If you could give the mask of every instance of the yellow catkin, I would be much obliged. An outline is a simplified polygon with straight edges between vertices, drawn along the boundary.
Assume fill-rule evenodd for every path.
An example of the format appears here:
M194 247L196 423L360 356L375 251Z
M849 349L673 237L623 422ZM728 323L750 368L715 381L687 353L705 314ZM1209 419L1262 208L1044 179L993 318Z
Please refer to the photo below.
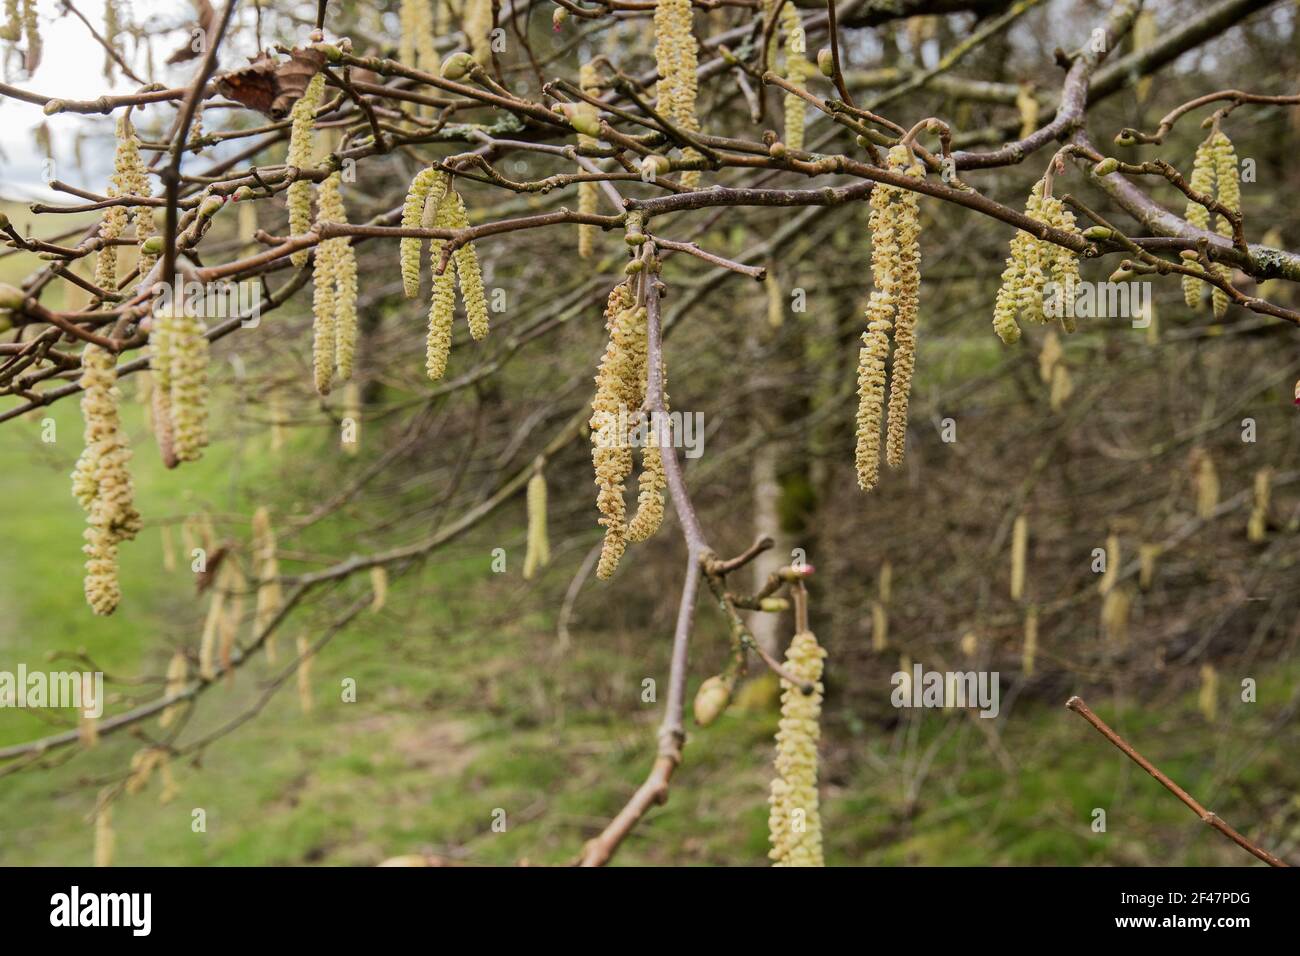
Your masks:
M785 297L773 262L769 262L766 267L765 288L767 295L767 312L769 325L774 328L778 328L784 323L785 313Z
M645 308L635 309L632 292L626 284L620 284L611 291L605 313L609 340L598 371L589 427L591 431L592 458L598 492L597 505L605 535L597 570L598 578L607 579L615 572L627 544L626 506L624 499L624 483L632 471L633 455L625 428L639 405L643 389L645 357Z
M163 568L166 572L173 572L176 568L176 557L172 530L170 525L165 524L160 527Z
M381 565L377 565L370 570L370 578L373 597L370 609L377 612L383 609L386 605L388 592L388 576L386 568Z
M663 459L663 444L670 440L668 422L657 421L652 417L646 430L646 442L642 448L642 468L639 478L637 510L628 526L628 538L635 543L651 538L661 525L665 512L664 490L666 486L666 476Z
M1112 533L1107 536L1105 544L1105 566L1104 571L1098 583L1099 592L1103 595L1108 594L1114 587L1118 580L1122 558L1120 540L1117 534Z
M22 17L19 6L19 0L4 0L5 23L0 28L0 39L10 42L17 42L21 39L23 26Z
M542 470L538 469L531 476L526 488L527 533L526 555L522 574L526 580L532 578L537 570L549 564L550 552L547 525L547 492L545 476Z
M1053 371L1049 393L1049 405L1053 412L1060 412L1073 393L1074 388L1072 378L1066 366L1061 363Z
M99 717L87 713L83 709L79 716L78 729L79 740L82 746L88 750L98 745L99 738ZM84 708L93 709L103 703L95 698L95 681L91 675L83 675L81 682L81 700Z
M440 205L448 183L446 175L434 167L427 167L416 174L410 185L404 202L401 222L402 228L419 228L424 224L426 205L432 202L435 209ZM406 237L399 240L399 260L404 292L407 298L414 298L419 294L421 263L424 239Z
M1152 585L1156 566L1156 562L1161 552L1161 546L1154 544L1141 544L1139 548L1139 588L1144 591L1149 590Z
M1196 150L1192 174L1189 181L1190 188L1195 192L1210 198L1214 193L1216 173L1215 154L1211 136L1201 143ZM1185 211L1185 218L1193 226L1199 229L1209 230L1210 212L1204 205L1189 199ZM1204 283L1200 279L1190 276L1183 276L1182 285L1185 301L1189 308L1196 308L1200 302Z
M233 556L228 556L223 563L221 571L225 573L226 603L221 620L220 631L219 658L223 671L232 682L236 673L233 664L233 653L242 620L247 582L239 564Z
M776 737L777 751L769 801L769 834L772 847L768 854L775 866L824 866L817 780L820 712L824 688L821 682L825 652L810 631L795 634L786 655L785 666L793 677L814 685L811 695L782 678L781 717Z
M471 242L466 242L455 249L453 256L456 267L457 280L471 336L475 341L482 340L489 332L489 321L485 290L476 252ZM462 198L452 190L444 200L450 205L449 221L452 228L462 229L470 227L468 217Z
M291 128L287 164L300 169L309 167L312 163L315 116L323 98L325 79L324 73L317 73L309 82L303 95L294 105L291 111ZM287 201L289 212L290 232L296 236L309 232L312 221L311 208L312 185L311 180L299 179L290 184L287 191ZM305 249L291 253L290 259L294 266L301 267L307 262L309 251Z
M493 0L464 0L463 15L465 33L474 59L482 66L490 66L492 59L490 34L493 29Z
M109 196L149 196L151 192L146 165L141 156L138 137L128 115L124 115L118 119L116 127L117 143L113 174L110 181ZM134 224L138 249L155 231L152 207L145 205L135 207L129 214L130 221ZM139 270L142 277L152 267L154 258L139 250ZM124 226L126 219L125 215L121 221Z
M1200 671L1200 689L1198 695L1198 708L1207 722L1214 723L1217 716L1218 702L1218 677L1216 669L1208 663L1201 666Z
M350 237L338 237L323 241L317 248L316 255L314 313L316 333L313 348L314 375L318 393L327 394L333 379L346 380L352 378L357 331L357 267ZM348 222L341 192L341 175L335 172L322 183L318 195L319 217L320 221L343 223Z
M806 56L806 39L798 8L792 3L786 3L781 10L781 27L784 32L786 59L785 65L786 79L795 86L802 87L810 73L811 65ZM803 150L805 135L806 105L803 99L795 94L787 93L784 99L784 142L790 149Z
M1040 379L1045 383L1051 383L1055 366L1062 360L1064 352L1059 337L1054 330L1049 330L1044 338L1043 345L1039 355L1039 369Z
M442 258L445 242L434 239L431 244L431 260L434 265L433 285L429 311L426 347L426 371L430 379L436 381L442 378L446 370L452 343L452 330L455 306L456 264L454 258L450 259L442 273L435 271ZM450 203L440 202L431 223L438 228L451 228L452 216L452 207Z
M218 575L219 579L217 585L212 588L208 607L200 640L199 661L199 674L204 681L212 681L216 676L216 658L224 615L225 592L220 579L222 573L219 569Z
M598 185L593 182L579 182L578 187L578 207L580 213L590 215L598 212ZM589 60L585 60L579 67L579 84L581 89L590 95L599 94L598 73L595 65ZM578 250L580 258L588 258L593 255L598 227L581 223L578 227ZM584 134L577 134L578 147L593 147L598 144L596 139ZM579 172L585 171L579 167Z
M657 0L654 11L655 55L659 79L656 96L658 111L687 134L700 131L696 112L697 82L697 44L692 30L693 16L691 0ZM699 170L688 170L681 175L681 182L689 188L697 188L699 181ZM683 151L684 158L693 159L699 157L696 150L688 148Z
M162 781L162 787L159 797L159 803L164 806L172 802L179 793L179 789L176 783L168 754L164 750L161 754L159 762Z
M1123 643L1127 637L1129 617L1131 608L1131 596L1124 587L1116 587L1109 591L1103 599L1101 620L1103 633L1108 640L1118 643Z
M93 857L95 867L111 867L113 863L115 839L115 835L112 825L112 809L106 793L101 791L94 819L94 848Z
M431 0L400 0L399 12L398 58L402 64L412 67L418 67L418 57L416 45L416 38L419 27L420 6L427 6Z
M871 235L871 260L874 286L866 310L868 328L862 337L863 344L859 351L858 384L859 402L856 420L856 465L859 487L866 492L874 488L879 478L880 433L885 399L885 365L889 350L889 333L892 328L895 266L898 248L894 239L894 219L890 213L888 188L878 183L869 198L869 224Z
M1012 533L1010 595L1012 600L1019 601L1023 595L1026 575L1026 568L1028 533L1027 515L1018 515L1013 524Z
M150 372L153 382L150 396L153 431L164 466L172 469L179 463L175 451L173 418L171 406L171 371L174 358L171 333L174 326L174 318L165 312L174 306L164 306L154 312L152 319L152 329L149 336L149 350Z
M894 323L894 359L891 373L886 448L886 459L891 467L899 467L903 462L911 384L914 371L920 283L920 227L918 194L910 190L892 190L891 205L895 222L893 239L897 248L896 271L894 285L896 315ZM915 178L924 178L924 167L915 161L907 147L896 146L889 152L889 166Z
M1149 9L1143 9L1134 20L1133 31L1133 49L1135 53L1146 49L1152 46L1158 38L1158 26L1155 12ZM1148 99L1153 81L1151 75L1144 75L1137 80L1136 89L1137 97L1139 102L1145 104Z
M276 539L272 526L268 509L264 506L257 508L252 521L252 539L253 556L258 582L254 620L254 638L259 639L265 634L283 606L282 588L279 579L279 568ZM272 657L272 640L267 638L268 657Z
M438 73L441 65L441 60L436 51L435 40L436 35L433 10L435 4L440 5L443 0L402 0L401 15L403 19L403 30L407 29L407 16L412 34L410 38L403 35L401 39L402 51L405 55L402 63L428 73Z
M963 655L969 658L975 656L979 648L979 639L977 634L972 631L965 632L960 640L959 645Z
M171 698L183 692L187 685L189 673L188 659L182 651L176 651L170 660L167 668L164 694L165 698ZM166 706L161 714L159 722L162 727L169 727L175 720L183 707L182 703Z
M121 595L118 577L118 544L135 537L141 527L140 517L134 505L133 487L129 469L131 452L119 419L116 359L111 353L92 344L83 351L82 393L81 405L84 422L84 448L73 472L73 493L87 515L83 551L86 556L85 597L96 614L109 615L115 610Z
M872 650L878 653L884 651L888 646L888 611L883 601L873 601L872 606Z
M1236 152L1229 138L1221 131L1216 131L1211 138L1211 149L1213 156L1218 201L1229 210L1235 213L1241 209L1239 174ZM1221 320L1225 315L1230 301L1227 293L1216 287L1212 289L1212 304L1214 317ZM1229 239L1233 237L1232 223L1225 217L1219 214L1216 218L1216 230L1219 235ZM1221 279L1230 279L1231 270L1224 265L1216 265L1216 271Z
M297 638L296 645L299 661L297 673L297 688L301 712L305 714L312 712L313 702L311 684L311 674L314 657L314 652L308 639L305 635L300 634Z
M995 302L993 324L995 332L1004 343L1011 344L1019 340L1021 332L1016 318L1041 324L1047 321L1044 295L1049 277L1057 285L1057 304L1062 306L1073 298L1079 281L1078 255L1071 249L1042 240L1023 230L1018 230L1011 242L1009 254ZM1074 216L1055 196L1045 195L1045 180L1039 180L1032 189L1025 210L1027 216L1067 232L1077 233ZM1074 331L1074 320L1063 307L1058 310L1062 328L1067 332Z
M1025 677L1031 677L1034 672L1038 643L1039 617L1037 607L1030 607L1025 614L1022 654L1022 670Z
M1271 493L1272 470L1267 467L1256 472L1254 478L1252 507L1247 527L1248 540L1257 543L1266 539Z
M1015 102L1021 121L1020 139L1027 138L1038 129L1039 103L1032 84L1022 82L1018 88Z
M888 561L884 561L881 565L877 578L879 600L886 605L890 602L892 594L892 563Z
M204 324L198 317L188 314L177 304L154 317L164 326L170 360L167 378L169 385L169 403L175 457L180 461L197 461L208 443L208 393L209 345Z
M22 0L22 10L23 32L26 45L24 60L24 67L29 76L36 71L41 61L43 48L40 34L35 0Z
M1208 452L1201 451L1200 455L1195 483L1196 487L1196 513L1199 518L1206 519L1212 517L1219 503L1220 491L1220 484L1214 463Z

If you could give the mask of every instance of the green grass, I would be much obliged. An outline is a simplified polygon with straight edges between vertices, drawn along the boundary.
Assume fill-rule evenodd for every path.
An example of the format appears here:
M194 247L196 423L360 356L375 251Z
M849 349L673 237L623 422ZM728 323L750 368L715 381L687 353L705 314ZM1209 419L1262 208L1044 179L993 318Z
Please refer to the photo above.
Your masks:
M517 574L493 575L488 544L472 542L394 581L387 608L366 614L333 641L314 666L311 714L300 712L292 678L258 717L175 769L180 796L160 806L160 781L115 803L116 861L121 864L208 865L373 864L400 853L431 852L475 863L564 863L620 806L648 769L659 706L639 702L641 679L664 674L663 649L648 635L579 630L567 655L555 654L552 612L572 570L564 567L528 590ZM828 700L823 791L827 857L830 864L1004 864L1247 863L1249 858L1201 825L1185 808L1065 709L1021 702L999 726L1010 769L1001 765L970 718L924 711L915 748L895 748L895 731L833 696ZM252 508L310 486L323 442L319 433L276 458L262 435L216 445L201 462L165 472L135 411L129 413L139 504L151 527L122 549L124 604L107 620L91 616L81 596L80 514L67 479L81 443L77 406L66 402L0 428L0 494L9 505L0 560L0 669L42 666L47 651L81 649L109 673L159 675L172 645L197 642L203 610L187 568L163 572L159 522L203 507L217 515L222 534L245 538ZM766 863L766 799L775 713L733 711L705 732L694 729L670 799L634 832L616 862L754 865ZM1220 787L1215 752L1231 754L1230 735L1262 740L1300 672L1282 669L1261 678L1260 704L1227 707L1223 728L1205 729L1190 698L1172 715L1096 699L1092 704L1180 782L1248 833L1256 822L1295 835L1300 806L1265 821L1258 809L1279 792L1296 792L1296 767L1267 751L1230 787ZM0 864L85 864L92 856L91 810L97 789L121 778L141 740L119 733L53 767L0 776ZM260 658L205 696L183 740L216 729L252 703L275 670ZM346 512L293 542L294 552L344 556L359 547ZM59 729L30 711L0 710L0 744L25 740ZM299 630L317 634L324 615L297 615L280 643L282 657ZM919 754L936 746L928 773L908 794ZM1093 807L1107 808L1107 833L1089 830ZM701 644L715 639L711 612L702 608ZM357 680L358 702L341 701L341 680ZM40 441L44 418L55 423L57 442ZM206 814L206 833L191 828L196 809ZM494 528L487 537L517 536L517 528ZM127 686L123 693L147 698L154 690ZM364 580L344 586L350 596L364 593Z

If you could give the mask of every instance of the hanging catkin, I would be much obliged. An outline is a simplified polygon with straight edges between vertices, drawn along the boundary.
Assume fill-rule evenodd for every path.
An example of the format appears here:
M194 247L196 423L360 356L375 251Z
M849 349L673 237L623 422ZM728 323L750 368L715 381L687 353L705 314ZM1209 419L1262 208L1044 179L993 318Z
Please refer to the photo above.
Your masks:
M445 241L436 239L431 242L431 258L434 264L433 284L429 310L426 349L426 372L431 380L438 381L445 374L452 342L452 327L454 318L456 270L455 259L449 261L441 274L435 270L442 258ZM432 225L437 228L451 228L451 204L439 202Z
M294 105L291 111L291 130L287 162L289 166L304 169L311 165L313 153L313 135L316 112L319 108L323 97L325 81L324 73L316 73L309 82L304 93ZM289 212L290 231L294 236L309 232L312 221L311 207L312 183L306 179L298 179L289 185L287 192L287 201ZM295 267L302 267L310 256L308 250L303 249L291 253L290 260Z
M821 682L825 652L810 631L795 634L786 655L785 666L792 676L813 685L812 694L804 694L801 688L783 679L781 718L777 735L776 775L771 783L769 823L770 856L775 866L824 866L817 782L819 723L824 688Z
M1202 450L1199 455L1198 469L1195 481L1196 489L1196 515L1202 519L1208 519L1212 517L1219 503L1220 484L1214 463L1208 452Z
M170 660L167 668L164 694L165 698L173 698L185 690L188 679L188 659L182 651L176 651ZM173 704L164 708L159 720L160 726L167 727L171 725L183 708L184 704Z
M489 332L489 322L485 290L476 252L471 242L465 242L455 249L452 257L455 261L458 284L471 336L476 341L482 340ZM451 228L464 229L469 227L468 215L463 200L454 190L450 190L444 201L450 205L449 220Z
M494 14L492 0L464 0L462 11L465 32L474 59L481 65L485 67L492 63L490 35L493 29Z
M795 86L802 87L811 71L811 64L806 56L806 39L798 9L792 1L784 4L781 11L781 26L784 32L786 79ZM784 99L784 144L792 149L802 150L804 146L806 107L802 98L792 93L787 93Z
M87 514L84 551L86 558L84 587L86 599L96 614L106 615L114 612L121 595L118 577L118 544L135 537L140 528L140 517L134 506L133 489L129 468L131 453L119 420L116 360L110 352L90 343L82 355L83 371L80 384L83 389L81 404L84 422L84 449L73 471L73 493Z
M420 228L424 223L426 208L432 198L433 208L438 208L448 187L447 175L434 167L427 167L416 174L411 183L403 206L401 224L402 228ZM419 294L421 261L425 241L417 237L403 237L399 242L400 272L406 297L414 298Z
M877 600L872 602L872 651L878 653L884 651L888 646L888 612L884 602Z
M219 658L222 670L232 683L235 675L233 664L233 652L242 620L247 582L238 562L232 554L224 560L221 570L226 573L226 603L221 620L220 633Z
M1217 715L1218 693L1218 677L1216 669L1208 663L1202 665L1200 669L1200 676L1201 682L1198 697L1198 706L1205 720L1210 723L1214 723Z
M1041 324L1047 321L1044 295L1049 276L1056 285L1055 306L1063 331L1074 332L1075 326L1070 307L1080 280L1077 253L1070 248L1042 240L1023 230L1018 230L1010 243L1010 251L996 298L993 319L994 331L1005 344L1014 344L1022 334L1016 318ZM1046 193L1046 180L1041 178L1034 186L1026 203L1025 215L1071 234L1078 233L1073 215L1057 197Z
M868 328L862 337L858 374L859 402L856 420L856 465L859 487L866 492L878 483L880 435L885 397L885 365L889 350L889 333L892 328L894 278L897 247L894 238L894 220L890 213L888 189L884 184L875 184L869 200L869 225L871 236L871 261L874 285L866 311Z
M635 307L632 291L627 284L620 284L611 291L604 313L609 339L598 371L589 427L591 431L592 458L598 490L597 504L605 534L597 570L598 578L608 579L615 571L627 544L626 506L624 499L624 484L633 467L633 454L627 438L627 423L640 403L645 363L645 309Z
M198 317L187 314L179 303L173 303L172 308L164 308L155 314L155 322L162 328L169 365L166 377L169 386L168 407L172 426L171 435L175 457L180 461L197 461L208 443L208 397L209 345L204 324Z
M22 18L19 6L19 0L4 0L5 21L0 30L0 39L11 42L16 42L22 38Z
M277 616L283 604L282 588L280 583L276 539L271 523L268 509L262 505L256 511L252 520L253 558L259 584L256 598L254 622L254 640L261 639ZM273 660L273 639L268 636L267 641L268 657Z
M1215 153L1212 135L1198 146L1195 155L1192 174L1189 181L1189 186L1193 191L1209 198L1213 196L1215 187L1216 169ZM1202 230L1209 230L1210 210L1200 203L1189 199L1186 206L1185 218L1193 226ZM1185 275L1181 278L1185 301L1189 308L1196 308L1200 302L1203 284L1202 280Z
M1028 535L1027 516L1021 514L1014 520L1012 532L1012 560L1010 586L1010 596L1013 601L1019 601L1023 595L1025 582Z
M314 654L309 640L305 635L299 634L296 641L296 647L299 658L297 674L297 688L301 712L306 714L311 712L313 704L311 688L311 672L314 659Z
M654 13L655 53L657 72L660 78L657 87L657 108L662 115L687 134L699 132L696 102L698 88L697 73L697 43L692 31L693 15L691 0L656 0ZM693 189L699 184L699 170L686 170L681 177L682 184ZM699 153L690 147L682 151L685 159L698 159Z
M324 240L317 246L314 272L313 323L313 361L314 383L319 394L328 394L336 375L342 381L352 376L357 328L356 298L357 294L357 273L355 256L350 237L343 236ZM324 180L318 192L319 221L346 223L347 217L341 194L341 175L335 172Z
M42 42L39 32L39 27L35 0L22 0L22 10L23 30L26 46L24 61L24 68L29 76L37 70L42 58Z
M918 194L910 190L896 190L891 198L895 223L893 241L897 247L896 272L894 283L896 315L894 326L894 359L891 373L887 431L886 458L891 467L899 467L903 461L911 384L914 370L920 282L920 227ZM889 167L896 170L905 170L907 175L919 179L924 177L924 167L915 161L909 149L897 145L889 152Z
M1139 548L1139 588L1144 591L1149 590L1153 581L1156 561L1160 554L1161 546L1154 544L1142 544Z
M523 574L526 580L531 579L539 568L545 567L550 562L550 553L547 526L547 492L545 476L539 467L528 480L526 494L527 524L527 543Z
M1121 547L1118 535L1112 533L1107 536L1105 544L1105 568L1098 585L1100 594L1105 595L1111 591L1118 580L1121 562Z
M598 213L598 185L594 182L579 182L578 187L578 207L580 213L588 215ZM579 70L579 85L583 92L593 96L599 93L598 72L594 63L589 59L582 61ZM593 253L597 227L589 224L578 224L578 252L580 257L589 258ZM579 132L577 139L579 149L595 147L598 139ZM579 166L579 172L585 171Z
M111 867L113 861L115 837L112 825L112 810L107 791L100 791L94 818L94 866L99 867Z
M1222 131L1216 130L1211 138L1211 148L1213 156L1218 201L1231 212L1239 213L1241 205L1239 175L1237 157L1232 142ZM1216 319L1221 319L1225 316L1229 302L1229 294L1215 286L1212 290L1213 313ZM1216 230L1219 235L1229 239L1234 236L1231 221L1221 214L1216 219ZM1215 269L1220 278L1228 281L1232 271L1224 265L1216 265Z
M388 592L388 576L386 568L381 565L376 565L370 569L370 578L373 595L370 610L377 612L383 609L386 604Z
M1039 616L1037 607L1029 607L1026 613L1024 624L1024 632L1022 654L1022 667L1023 675L1027 678L1032 676L1034 672L1038 643Z
M1272 470L1266 467L1256 472L1253 485L1253 501L1247 528L1248 540L1255 543L1265 540L1271 493Z
M87 708L94 710L98 705L102 705L102 701L97 700L96 695L95 681L91 674L83 674L81 680L81 701L84 709L79 713L78 731L79 739L82 746L87 749L97 746L99 739L99 718L92 713L86 713Z
M1122 644L1127 638L1129 616L1131 608L1131 598L1129 593L1124 587L1117 587L1107 592L1103 600L1101 619L1103 633L1108 640Z

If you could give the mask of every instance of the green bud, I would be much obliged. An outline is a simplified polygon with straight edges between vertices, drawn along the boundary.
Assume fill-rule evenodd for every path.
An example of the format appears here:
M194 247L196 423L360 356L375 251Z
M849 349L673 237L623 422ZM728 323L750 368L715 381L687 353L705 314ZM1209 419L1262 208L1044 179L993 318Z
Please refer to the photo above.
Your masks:
M253 189L246 185L238 187L233 196L233 201L239 202L252 199L254 195Z
M224 204L222 197L215 195L208 195L202 202L199 208L199 215L203 218L210 218L216 215L221 209Z
M640 258L630 259L625 265L624 270L624 274L631 276L643 271L644 263Z
M1085 239L1092 240L1107 240L1112 239L1114 235L1113 230L1105 227L1098 226L1094 226L1083 230L1083 235Z
M343 53L339 47L332 44L322 42L314 44L314 49L325 55L326 59L332 62L338 62L342 59Z
M148 237L141 245L140 249L143 254L155 257L161 255L164 250L164 244L163 237L158 235Z
M1119 146L1126 147L1132 147L1137 145L1137 140L1128 129L1118 133L1114 139L1114 143Z
M720 716L730 702L732 691L731 683L723 676L716 675L704 680L697 692L693 706L694 717L697 725L703 727L710 725Z
M572 104L561 104L561 111L566 117L573 128L580 133L597 139L601 134L601 127L598 113L595 107L587 103L576 103Z
M464 51L455 52L443 62L441 69L441 76L452 81L461 79L467 75L476 64L472 56Z
M24 293L19 289L9 284L0 283L0 309L11 310L17 309L21 307L26 297Z
M1119 169L1119 161L1113 157L1108 157L1095 165L1092 170L1093 174L1098 177L1104 177L1110 175Z
M0 213L0 229L8 229L11 225L9 217L1 211Z
M834 72L834 58L831 49L827 47L823 47L818 51L817 58L817 64L822 74L829 78L833 76Z
M759 609L764 612L773 613L779 613L787 611L790 607L790 603L787 599L781 598L765 598L760 601L760 605Z
M788 149L785 144L776 139L769 147L769 154L772 158L779 159L785 159L788 155Z
M43 110L46 115L53 115L62 112L65 107L64 101L57 99L50 99L45 105Z

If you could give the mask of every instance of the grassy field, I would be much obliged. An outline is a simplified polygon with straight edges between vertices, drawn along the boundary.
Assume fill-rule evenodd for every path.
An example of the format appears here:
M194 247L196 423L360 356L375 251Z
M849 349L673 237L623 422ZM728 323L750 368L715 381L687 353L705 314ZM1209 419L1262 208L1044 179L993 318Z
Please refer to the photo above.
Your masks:
M570 553L533 585L490 571L490 545L472 542L395 580L386 609L363 614L327 647L312 671L313 712L303 714L291 679L256 718L176 768L179 796L160 806L158 782L115 803L116 861L121 864L373 864L400 853L427 852L472 864L563 863L614 813L647 769L659 706L640 702L641 680L666 673L663 642L645 634L577 627L572 648L557 654L553 614L578 558ZM829 864L1242 864L1250 862L1063 708L1020 702L990 728L960 713L928 712L914 720L879 711L879 695L837 683L831 670L822 793ZM259 502L277 509L313 480L309 462L324 449L319 431L277 456L263 433L232 427L202 461L171 474L161 469L136 407L129 413L139 502L150 527L122 550L124 602L115 616L96 620L80 595L80 515L67 478L81 443L77 406L67 402L0 429L0 494L10 503L0 561L0 669L45 667L47 652L81 650L109 674L161 675L172 646L196 644L204 610L187 567L163 571L161 524L200 509L212 514L222 536L246 537L248 517ZM637 830L617 863L762 865L766 850L766 794L776 714L769 694L754 692L708 731L693 730L671 800ZM1178 713L1146 714L1129 701L1091 701L1176 779L1235 824L1300 837L1300 801L1277 796L1296 792L1297 769L1280 748L1263 749L1298 674L1283 670L1262 678L1257 705L1231 707L1219 726L1206 728L1187 699ZM97 789L121 778L141 740L121 733L54 765L0 776L0 864L85 864L92 859L91 811ZM252 704L279 670L260 658L204 698L184 739L218 728ZM292 541L284 567L294 571L325 554L345 557L356 545L347 510ZM0 744L26 740L69 725L60 714L0 710ZM282 637L279 668L300 627L316 634L325 618L307 612ZM702 657L719 658L711 613L703 610ZM1107 833L1090 831L1094 807L1108 809ZM151 684L117 688L132 699L157 693ZM345 584L337 600L365 594L365 580ZM343 679L357 682L357 702L342 702ZM206 833L190 827L195 808L206 812ZM40 440L46 418L54 421L56 442ZM496 529L491 536L519 539L514 527ZM1230 771L1238 783L1216 784Z

